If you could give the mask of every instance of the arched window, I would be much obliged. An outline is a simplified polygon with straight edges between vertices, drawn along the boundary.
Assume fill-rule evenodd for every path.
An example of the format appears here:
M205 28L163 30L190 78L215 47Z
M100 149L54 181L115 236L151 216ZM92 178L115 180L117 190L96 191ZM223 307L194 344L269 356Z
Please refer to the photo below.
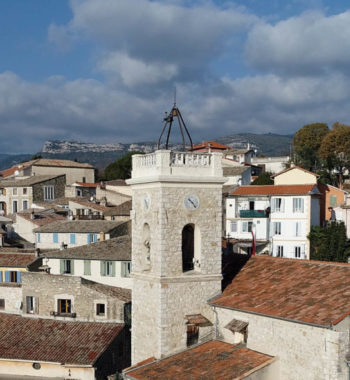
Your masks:
M182 266L183 272L189 271L194 269L194 225L190 224L188 224L183 228L182 233Z

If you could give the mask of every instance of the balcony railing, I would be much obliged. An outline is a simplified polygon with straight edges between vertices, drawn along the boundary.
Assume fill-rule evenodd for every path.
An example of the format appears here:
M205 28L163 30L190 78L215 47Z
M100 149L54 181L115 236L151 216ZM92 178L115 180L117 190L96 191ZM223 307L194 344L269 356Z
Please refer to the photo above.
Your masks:
M266 218L268 217L264 210L240 210L239 213L241 218Z

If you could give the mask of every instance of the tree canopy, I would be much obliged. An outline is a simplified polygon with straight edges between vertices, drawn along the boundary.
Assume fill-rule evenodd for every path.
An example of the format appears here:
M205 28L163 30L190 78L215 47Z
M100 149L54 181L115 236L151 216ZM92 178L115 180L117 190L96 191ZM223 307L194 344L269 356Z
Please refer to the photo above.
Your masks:
M310 253L311 259L316 260L326 261L347 262L348 258L350 255L350 243L346 236L346 228L343 222L338 222L334 221L327 224L324 228L317 226L312 227L311 231L308 237L310 241Z
M252 185L270 185L274 184L274 182L271 178L272 175L274 175L270 172L263 172L265 173L261 173L259 177L255 179L252 183Z
M137 154L143 154L143 152L132 152L126 154L114 162L108 165L105 169L101 176L101 179L106 180L123 179L127 179L131 177L132 163L132 155Z

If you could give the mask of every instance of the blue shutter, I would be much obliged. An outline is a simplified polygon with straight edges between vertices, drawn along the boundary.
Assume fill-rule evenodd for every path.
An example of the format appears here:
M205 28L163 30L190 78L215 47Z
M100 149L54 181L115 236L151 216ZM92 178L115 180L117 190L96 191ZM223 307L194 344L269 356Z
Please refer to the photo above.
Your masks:
M53 243L58 243L58 233L53 233Z
M41 238L40 233L37 233L37 243L40 243L41 242L40 239Z
M21 272L19 271L17 271L17 283L21 283Z
M10 273L11 272L7 271L5 273L5 282L10 282Z
M3 273L4 272L0 271L0 282L4 281L3 280Z
M70 244L76 244L76 237L74 233L71 233L70 236Z
M87 236L87 243L90 244L91 242L91 236L89 233Z

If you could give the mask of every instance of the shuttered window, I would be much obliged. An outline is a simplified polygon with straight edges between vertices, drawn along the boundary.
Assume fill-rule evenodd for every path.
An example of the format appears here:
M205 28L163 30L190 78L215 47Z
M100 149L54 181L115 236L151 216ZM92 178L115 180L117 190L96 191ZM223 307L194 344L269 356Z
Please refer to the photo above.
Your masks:
M128 277L130 276L131 268L131 262L127 261L128 262L121 262L121 277Z
M91 275L91 260L84 260L84 275Z

